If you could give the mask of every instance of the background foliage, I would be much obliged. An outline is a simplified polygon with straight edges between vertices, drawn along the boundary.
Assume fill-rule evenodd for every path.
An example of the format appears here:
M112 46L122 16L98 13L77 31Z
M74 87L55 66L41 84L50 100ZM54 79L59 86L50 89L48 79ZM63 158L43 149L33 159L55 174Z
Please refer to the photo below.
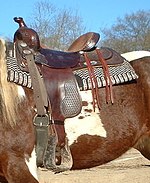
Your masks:
M124 18L118 18L115 24L110 28L105 28L101 29L102 34L103 32L104 39L102 40L102 44L106 46L110 47L116 50L121 53L138 50L145 50L150 51L150 11L146 11L140 10L134 13L125 15Z
M84 26L82 18L78 15L78 12L70 9L59 9L49 2L45 1L41 1L36 3L34 9L32 17L30 22L30 26L37 31L40 37L42 44L49 46L50 48L62 50L66 50L75 39L83 33L85 32L85 26Z
M51 49L66 50L74 40L82 34L88 32L82 18L81 18L76 10L64 9L59 9L52 4L48 1L40 1L35 4L33 13L29 25L31 27L37 31L40 37L42 44L43 44L51 48ZM114 24L110 28L106 27L101 27L99 32L102 38L98 46L104 46L112 48L120 53L138 50L145 50L150 51L150 11L139 10L139 11L130 14L126 14L122 19L118 17Z

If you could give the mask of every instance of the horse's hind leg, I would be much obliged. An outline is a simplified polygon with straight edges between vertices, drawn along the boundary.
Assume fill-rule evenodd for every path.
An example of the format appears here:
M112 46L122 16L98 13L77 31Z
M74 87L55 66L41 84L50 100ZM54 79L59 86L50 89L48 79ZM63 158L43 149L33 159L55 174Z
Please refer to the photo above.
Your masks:
M150 133L148 134L146 134L141 137L135 145L134 148L138 150L139 152L140 150L140 152L143 156L149 160L150 160Z
M30 172L27 165L26 165L24 157L17 157L11 154L9 154L2 163L2 168L4 176L9 183L38 183L38 182L33 176ZM6 157L6 154L5 155Z

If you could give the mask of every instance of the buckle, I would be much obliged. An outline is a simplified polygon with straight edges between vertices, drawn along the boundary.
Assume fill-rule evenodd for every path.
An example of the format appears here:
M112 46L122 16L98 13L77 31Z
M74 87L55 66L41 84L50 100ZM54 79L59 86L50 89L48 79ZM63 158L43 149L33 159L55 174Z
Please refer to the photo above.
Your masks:
M36 126L43 127L48 127L50 123L50 119L48 114L43 115L45 116L41 116L35 115L35 116L33 120L33 124Z

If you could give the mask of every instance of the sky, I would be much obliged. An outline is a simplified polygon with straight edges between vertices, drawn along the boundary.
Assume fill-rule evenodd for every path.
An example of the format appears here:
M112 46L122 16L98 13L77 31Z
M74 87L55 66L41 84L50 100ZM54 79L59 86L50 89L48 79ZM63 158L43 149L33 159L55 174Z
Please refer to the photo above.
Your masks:
M61 9L62 8L68 9L77 10L79 15L82 19L86 28L89 30L87 31L92 31L99 32L101 27L110 27L114 24L118 17L123 18L126 14L130 14L139 10L146 10L144 11L150 10L150 0L96 0L46 0L51 3L57 8ZM35 6L36 2L40 2L43 0L23 0L25 1L17 0L2 0L0 7L0 36L6 38L4 37L12 38L14 33L18 27L18 26L13 20L14 17L23 17L26 22L28 21L31 16L34 9L34 4Z

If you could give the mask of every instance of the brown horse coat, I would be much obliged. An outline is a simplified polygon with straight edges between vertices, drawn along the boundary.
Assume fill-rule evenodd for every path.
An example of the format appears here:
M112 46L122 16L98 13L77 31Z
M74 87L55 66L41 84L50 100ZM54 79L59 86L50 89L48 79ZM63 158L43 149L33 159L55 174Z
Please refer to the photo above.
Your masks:
M37 183L36 164L35 154L34 147L35 141L34 128L32 122L33 115L34 109L30 104L29 89L25 88L24 89L20 86L13 83L9 83L7 80L7 72L5 54L5 44L3 40L0 40L0 175L4 178L10 183L20 183L20 182L24 183L28 182L33 183ZM29 166L32 156L34 156L32 168L30 165Z
M132 64L139 78L135 81L119 85L113 86L114 98L114 104L106 104L105 99L105 88L98 89L100 93L101 99L100 98L102 107L100 111L95 118L93 116L91 101L87 100L90 94L88 92L84 92L83 96L86 95L86 96L83 102L83 108L81 112L77 117L66 120L65 124L68 138L69 138L70 146L73 158L73 165L72 169L77 169L93 167L99 165L106 163L118 157L124 153L132 147L137 148L145 157L150 158L150 151L148 143L149 142L150 124L150 75L149 77L150 69L150 57L146 57L134 61L130 64Z

